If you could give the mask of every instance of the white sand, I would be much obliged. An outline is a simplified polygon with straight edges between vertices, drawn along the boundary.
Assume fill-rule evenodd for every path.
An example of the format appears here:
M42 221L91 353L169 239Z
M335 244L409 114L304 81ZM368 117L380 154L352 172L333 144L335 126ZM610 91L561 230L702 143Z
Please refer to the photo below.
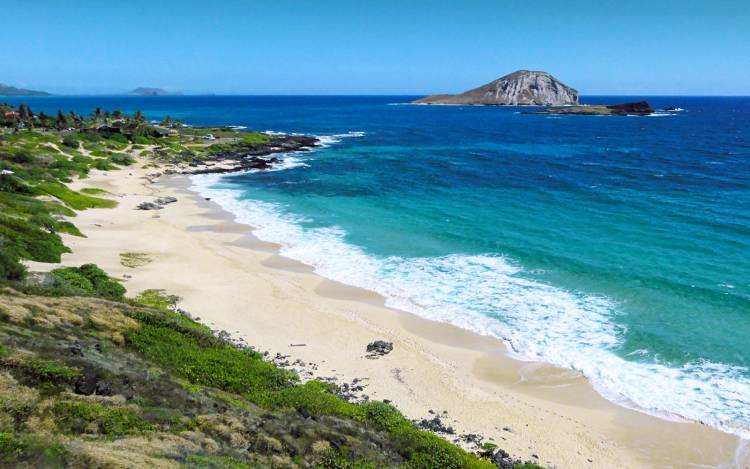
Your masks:
M707 467L744 467L735 460L739 439L699 424L670 422L611 404L597 394L580 374L539 363L518 362L507 357L501 341L383 307L382 298L371 292L338 284L315 275L306 265L278 256L276 246L253 238L250 227L234 223L229 214L184 189L190 185L186 176L171 176L151 185L143 177L147 172L134 166L120 171L92 173L90 178L76 182L71 187L99 187L117 195L118 208L87 210L72 220L88 238L64 237L74 253L63 256L64 266L95 262L116 278L130 275L125 284L131 296L150 288L162 288L183 298L179 305L215 329L223 329L261 349L318 364L317 376L335 376L350 382L352 378L367 378L365 393L375 399L389 399L410 418L430 417L427 410L448 411L446 422L460 433L481 433L515 456L560 468ZM393 342L395 351L377 361L364 358L366 345L377 338ZM180 200L158 211L134 210L137 203L153 200L155 194L176 196ZM120 265L119 253L140 252L153 256L153 262L133 269ZM29 263L33 270L50 270L54 265Z

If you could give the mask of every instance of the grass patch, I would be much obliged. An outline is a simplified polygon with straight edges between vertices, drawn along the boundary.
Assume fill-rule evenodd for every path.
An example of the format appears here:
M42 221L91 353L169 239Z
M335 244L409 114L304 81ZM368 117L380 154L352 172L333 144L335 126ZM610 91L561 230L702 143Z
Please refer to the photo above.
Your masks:
M76 369L67 366L55 361L46 360L35 357L30 360L22 362L17 366L17 370L23 377L25 382L34 384L47 383L60 384L71 383L80 376L80 372Z
M6 467L21 467L36 468L63 467L65 451L63 447L47 438L43 438L31 436L25 436L21 437L9 432L0 432L0 465Z
M193 384L208 386L240 394L258 395L290 385L296 377L292 372L276 368L273 364L263 361L260 354L247 350L239 350L222 342L205 332L204 328L197 325L187 328L184 320L179 320L155 317L147 318L140 316L139 320L148 319L138 329L130 332L127 337L128 342L150 360L154 360L167 369L183 377Z
M52 409L57 427L62 431L75 434L90 433L97 433L112 436L119 436L131 434L138 434L153 430L154 427L129 408L121 407L107 407L101 404L83 401L62 401L55 404Z
M150 263L153 259L149 255L145 253L140 253L129 252L125 253L120 253L120 264L126 267L130 268L134 268L141 267Z
M111 194L111 193L103 189L97 188L84 188L79 191L82 193L90 195L105 194Z
M259 144L269 143L271 140L271 136L262 133L256 132L247 132L247 135L243 136L240 140L241 143L246 144L254 145Z
M185 460L185 467L193 469L247 469L251 467L246 461L230 456L212 456L190 455Z
M148 289L139 294L134 300L138 304L158 309L164 311L170 311L175 309L177 303L180 299L179 296L166 294L165 290L159 289Z
M50 195L60 200L72 208L78 210L83 210L91 208L113 208L118 205L116 201L94 197L79 193L72 190L60 183L45 182L39 184L35 187L39 192Z

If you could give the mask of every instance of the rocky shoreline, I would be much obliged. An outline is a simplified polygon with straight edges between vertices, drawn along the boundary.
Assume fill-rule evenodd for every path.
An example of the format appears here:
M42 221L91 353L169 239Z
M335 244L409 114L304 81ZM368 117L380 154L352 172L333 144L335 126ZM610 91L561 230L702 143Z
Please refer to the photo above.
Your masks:
M449 422L453 421L446 410L440 411L430 409L427 416L412 420L413 424L418 428L435 434L460 446L478 457L487 459L499 469L512 469L526 464L530 467L538 467L539 457L532 453L533 460L523 460L512 456L500 447L493 438L475 433L457 433ZM226 330L212 330L215 337L227 344L238 349L249 350L260 353L266 361L273 363L277 367L295 372L303 383L312 380L318 380L332 385L336 395L350 403L361 404L371 400L365 392L369 378L363 377L343 381L335 376L325 376L318 373L318 365L313 362L306 362L299 358L294 359L291 355L258 350L240 337L236 337ZM366 358L372 358L373 353L380 357L387 355L393 348L393 343L377 340L364 347ZM194 317L183 309L175 307L175 311L195 321L200 321L200 317ZM301 408L297 411L305 418L310 417L306 409ZM514 433L510 427L503 426L503 432ZM303 347L307 344L290 344L290 346ZM389 398L382 401L390 405Z
M320 145L320 140L316 137L300 135L285 135L272 135L269 142L259 143L247 143L241 142L233 143L214 153L206 160L196 158L189 162L187 167L178 172L185 174L229 173L253 170L266 170L271 169L283 160L274 156L268 156L283 153L308 152Z

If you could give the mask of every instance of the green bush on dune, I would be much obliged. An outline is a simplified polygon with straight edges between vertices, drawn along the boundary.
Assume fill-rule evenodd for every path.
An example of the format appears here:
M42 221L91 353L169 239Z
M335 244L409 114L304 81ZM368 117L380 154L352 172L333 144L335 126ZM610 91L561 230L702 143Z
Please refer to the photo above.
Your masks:
M97 296L110 299L120 299L124 296L126 289L116 281L108 277L106 273L99 268L94 264L85 264L77 268L73 267L60 268L55 269L50 272L51 277L56 281L58 286L68 290L74 294L93 296Z
M3 247L2 242L0 237L0 280L5 280L18 281L22 280L26 277L27 271L26 267L22 264L20 262L18 255Z

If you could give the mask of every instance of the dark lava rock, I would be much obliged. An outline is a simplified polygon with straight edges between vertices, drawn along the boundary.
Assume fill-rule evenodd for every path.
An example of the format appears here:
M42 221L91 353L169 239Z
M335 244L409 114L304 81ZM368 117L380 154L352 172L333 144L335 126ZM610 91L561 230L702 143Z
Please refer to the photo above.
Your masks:
M302 416L305 419L309 418L310 416L309 412L304 408L298 408L297 410L298 414Z
M233 163L232 167L216 168L203 168L186 171L192 174L217 173L226 173L253 170L266 170L271 169L283 160L274 156L268 157L273 154L308 151L320 143L316 137L289 135L274 136L269 143L255 143L251 144L239 143L232 144L227 148L212 155L212 161Z
M69 353L73 356L83 357L84 354L81 346L77 345L73 345L68 348Z
M436 433L443 433L452 435L455 434L455 430L452 427L444 425L442 421L439 416L436 416L431 419L423 419L413 422L418 428Z
M164 205L172 203L177 202L177 198L172 196L168 196L164 197L161 197L156 199L155 203L159 205Z
M137 207L138 210L159 210L163 208L162 206L155 203L149 202L144 202L140 204Z
M96 390L99 378L96 369L91 366L85 366L79 379L74 383L74 391L76 394L89 395L93 394Z
M385 355L389 353L393 350L393 344L390 342L386 342L382 340L377 340L368 344L366 350L369 353L365 356L371 359L375 359Z
M97 395L104 396L108 396L112 395L112 386L108 383L102 382L98 382L96 385L95 394Z
M496 453L491 457L491 462L499 468L506 469L511 469L517 465L523 464L522 460L513 458L505 451L499 448Z
M640 101L638 102L633 102L620 104L610 105L605 106L609 109L611 109L613 114L622 115L647 115L652 114L654 110L647 101Z

